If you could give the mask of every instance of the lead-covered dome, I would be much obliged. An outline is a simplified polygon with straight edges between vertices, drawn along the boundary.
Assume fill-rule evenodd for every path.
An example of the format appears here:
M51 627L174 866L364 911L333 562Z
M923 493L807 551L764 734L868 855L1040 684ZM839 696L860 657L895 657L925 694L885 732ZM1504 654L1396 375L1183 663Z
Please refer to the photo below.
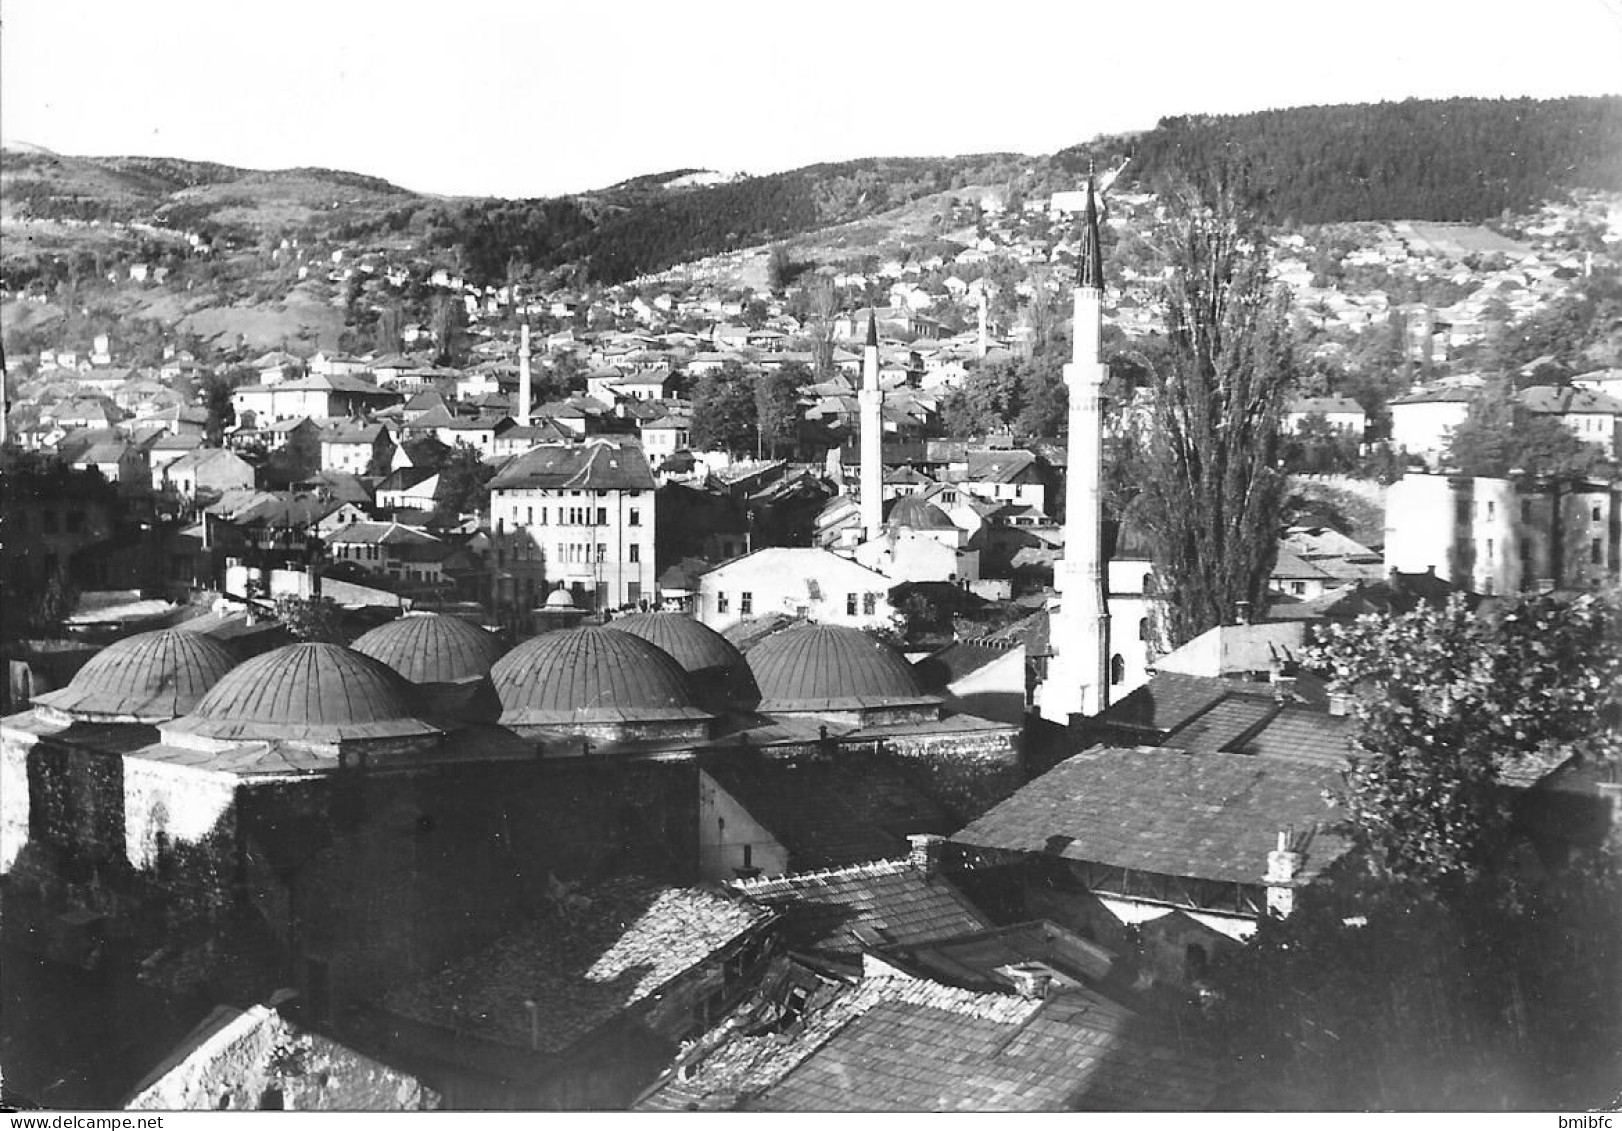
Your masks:
M502 643L492 634L459 618L437 614L408 614L369 631L354 641L351 649L384 664L414 684L448 684L485 677L504 650Z
M721 711L752 708L759 698L759 692L742 653L720 634L686 614L677 612L655 612L621 617L609 622L607 627L634 635L651 643L675 659L687 674L694 694L702 704Z
M85 721L104 720L151 722L171 720L193 710L208 691L237 664L237 657L221 642L199 633L169 629L132 636L113 643L92 657L64 688L32 697L33 702Z
M631 634L651 643L670 656L689 674L714 669L729 669L745 665L743 655L717 632L685 614L674 612L658 612L623 616L609 622L606 627Z
M219 739L329 741L404 737L435 734L437 729L413 717L413 688L390 668L376 660L338 644L300 643L269 651L238 666L216 684L190 714L170 725L175 732Z
M496 662L490 673L503 709L500 721L506 725L566 726L577 724L652 722L672 720L707 719L711 716L697 706L683 668L671 656L636 635L603 627L584 627L544 634L523 643Z
M770 636L747 652L747 661L762 695L758 710L764 714L833 711L860 711L872 708L937 706L940 700L926 693L911 666L898 652L856 628L806 623Z

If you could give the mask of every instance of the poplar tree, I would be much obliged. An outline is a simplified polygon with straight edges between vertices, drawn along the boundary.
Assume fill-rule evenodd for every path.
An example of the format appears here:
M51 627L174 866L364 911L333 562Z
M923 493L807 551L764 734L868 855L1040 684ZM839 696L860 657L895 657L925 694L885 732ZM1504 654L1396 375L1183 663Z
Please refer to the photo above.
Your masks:
M1293 380L1288 291L1271 283L1262 233L1248 203L1245 173L1234 164L1220 163L1162 190L1167 217L1157 235L1170 271L1162 293L1169 348L1163 364L1153 376L1154 410L1145 449L1141 515L1152 536L1155 575L1167 597L1165 636L1174 647L1232 618L1240 601L1260 615L1267 601L1267 581L1276 561L1278 536L1285 496L1285 477L1279 466L1281 420Z

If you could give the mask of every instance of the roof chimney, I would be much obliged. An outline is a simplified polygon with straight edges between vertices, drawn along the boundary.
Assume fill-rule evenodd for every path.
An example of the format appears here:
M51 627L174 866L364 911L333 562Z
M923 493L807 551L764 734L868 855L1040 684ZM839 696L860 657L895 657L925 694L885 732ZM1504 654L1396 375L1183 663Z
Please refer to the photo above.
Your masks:
M910 848L908 858L909 865L919 871L927 878L931 878L938 873L941 853L945 838L936 834L914 834L907 837Z
M1267 869L1265 877L1267 905L1269 912L1281 918L1289 915L1293 909L1297 879L1304 860L1303 855L1293 848L1293 830L1280 830L1277 837L1276 848L1267 855Z
M1016 993L1023 997L1033 999L1045 999L1051 990L1053 979L1053 971L1044 964L1036 962L1021 962L998 968L997 973L1001 974L1011 982Z

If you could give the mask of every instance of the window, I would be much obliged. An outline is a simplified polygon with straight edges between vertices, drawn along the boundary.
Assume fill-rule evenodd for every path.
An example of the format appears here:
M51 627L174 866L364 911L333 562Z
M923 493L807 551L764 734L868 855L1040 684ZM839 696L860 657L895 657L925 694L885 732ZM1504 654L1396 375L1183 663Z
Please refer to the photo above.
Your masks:
M540 525L548 525L548 508L542 506Z
M876 612L877 598L877 594L870 592L863 595L863 611L864 615L874 615Z
M1494 539L1488 538L1486 541L1486 557L1491 560L1494 557L1495 545Z
M716 596L717 606L717 613L724 614L729 611L729 604L728 595L724 592L718 592Z
M1602 521L1602 507L1596 504L1591 509L1591 521L1597 523Z
M740 613L745 616L753 614L753 596L751 591L742 591L740 599Z
M1495 517L1495 502L1489 499L1486 503L1486 517L1490 520Z
M595 561L599 563L604 562L607 557L607 548L606 544L596 544Z
M847 594L847 600L846 604L847 610L847 615L852 616L857 615L858 603L858 595L853 592Z
M1118 685L1124 682L1126 674L1126 664L1123 656L1115 653L1110 660L1110 681L1112 685Z
M628 546L628 561L633 564L640 564L640 544L633 543Z
M1598 565L1603 563L1604 558L1602 540L1598 539L1592 539L1590 545L1590 559L1592 564Z
M607 524L607 508L598 507L596 511L596 525L602 526Z
M1146 617L1139 619L1138 628L1138 638L1145 641L1149 639L1149 619Z
M1305 581L1292 581L1290 584L1290 591L1292 595L1299 596L1304 596L1307 588Z
M526 524L533 525L534 521L534 508L531 506L526 508Z
M1531 505L1530 500L1523 499L1520 504L1520 516L1523 523L1531 521Z
M640 526L640 513L639 509L634 507L629 509L628 520L628 525L634 527Z

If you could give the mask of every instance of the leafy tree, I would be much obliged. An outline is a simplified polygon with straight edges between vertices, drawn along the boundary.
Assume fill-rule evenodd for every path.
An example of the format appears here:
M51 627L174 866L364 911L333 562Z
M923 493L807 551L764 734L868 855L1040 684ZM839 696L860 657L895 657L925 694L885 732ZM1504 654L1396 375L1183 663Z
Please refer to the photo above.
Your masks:
M1501 772L1578 749L1603 761L1616 758L1618 713L1622 706L1622 607L1615 592L1567 599L1550 594L1521 597L1492 621L1472 614L1463 595L1455 595L1442 609L1423 605L1411 613L1329 626L1308 653L1307 663L1330 674L1332 686L1356 693L1357 738L1340 803L1346 808L1355 838L1378 873L1450 888L1479 873L1501 853L1507 818L1499 785Z
M735 454L746 453L753 449L757 440L756 400L750 374L736 360L727 360L720 369L704 373L695 384L693 391L691 442L694 450L724 450Z
M798 388L814 382L814 373L802 362L791 362L762 374L754 384L755 410L760 440L774 459L784 443L794 441L799 415Z
M281 447L270 453L260 472L264 487L274 490L284 490L315 475L320 469L320 439L310 431L296 431L289 434L288 441Z
M1360 463L1359 440L1332 426L1323 414L1309 414L1299 427L1283 441L1282 451L1285 468L1292 473L1311 473L1320 474L1352 472Z
M462 339L467 325L467 315L465 305L458 296L442 295L435 299L431 314L431 332L436 345L436 365L454 365L460 361L463 345Z
M1169 218L1159 234L1172 270L1164 292L1169 351L1157 378L1140 514L1152 538L1155 570L1171 593L1166 626L1173 647L1230 618L1237 601L1248 601L1258 612L1267 606L1267 582L1276 558L1278 528L1285 482L1277 467L1280 424L1292 377L1287 291L1271 289L1265 246L1249 205L1243 173L1226 161L1195 179L1173 183L1163 195Z
M202 379L199 391L202 405L207 413L205 435L210 445L217 446L222 443L225 429L236 423L232 397L234 390L253 379L251 371L240 369L216 370L209 373Z
M488 485L494 474L494 467L484 461L478 449L459 442L439 467L440 485L434 516L435 520L454 520L465 514L478 514L488 508Z
M1508 380L1501 378L1488 384L1472 402L1466 417L1447 437L1445 459L1465 475L1502 478L1515 468L1534 474L1587 475L1600 456L1595 447L1580 439L1558 419L1550 415L1531 412L1518 401Z
M304 642L347 644L350 638L344 627L342 607L330 599L323 597L304 598L288 595L276 599L274 607L277 617L296 640Z

